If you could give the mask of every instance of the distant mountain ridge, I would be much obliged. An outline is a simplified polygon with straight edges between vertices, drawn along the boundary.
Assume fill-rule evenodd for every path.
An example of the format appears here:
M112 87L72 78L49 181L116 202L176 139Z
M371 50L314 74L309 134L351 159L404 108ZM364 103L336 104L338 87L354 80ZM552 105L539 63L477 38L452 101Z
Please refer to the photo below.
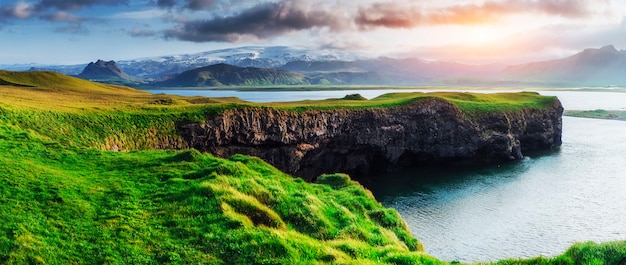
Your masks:
M410 62L405 65L392 63L383 64L379 61L375 61L353 62L334 61L326 62L294 62L278 69L251 67L240 67L222 63L189 70L177 75L173 75L167 80L148 84L148 86L183 87L208 87L231 86L305 85L407 85L426 84L435 78L423 75L420 71L427 72L425 69L413 66ZM446 69L437 68L427 73L439 71L443 73ZM292 67L297 64L300 67Z
M301 74L280 70L266 68L246 67L239 67L221 63L186 71L168 80L151 84L155 86L188 87L230 86L240 86L244 85L251 86L284 85L306 85L310 84L305 76Z
M327 49L318 50L299 47L271 46L267 47L251 46L209 51L200 53L144 58L133 60L118 61L108 66L111 62L100 61L84 66L45 66L21 65L15 67L28 67L32 70L56 71L68 75L76 75L87 79L133 86L146 83L155 85L167 83L174 86L252 85L256 84L267 85L309 84L316 85L444 85L563 86L626 86L626 51L619 51L612 44L598 49L587 49L577 54L562 59L508 66L496 64L486 65L469 65L455 62L429 61L416 58L366 58L354 53ZM223 63L221 70L226 71L221 77L216 68L210 71L212 79L186 76L175 79L182 73ZM223 65L230 65L243 68L252 67L238 76L228 76L234 70ZM248 81L242 79L242 74L253 79ZM208 73L206 69L195 71L196 75L201 72ZM285 72L278 73L269 70L280 70Z
M309 62L298 61L290 62L279 68L284 70L295 71L306 73L316 73L320 74L337 73L345 74L350 73L372 74L380 77L380 84L401 85L412 85L445 82L456 78L475 77L486 79L492 78L505 67L501 65L468 65L459 63L435 61L427 61L416 58L395 58L381 57L381 58L363 60L345 61Z
M574 85L605 86L610 86L615 85L622 86L626 86L626 51L623 50L619 51L612 45L608 45L597 49L587 49L574 55L561 59L524 64L509 67L500 74L501 78L508 80L553 85L561 85L565 86Z
M309 49L302 47L272 46L265 47L261 46L248 46L236 48L223 49L191 54L186 54L145 58L118 61L118 65L131 75L140 78L160 78L168 75L175 74L201 67L222 63L240 67L276 68L293 61L313 61L354 60L360 57L355 54L348 52L326 49Z

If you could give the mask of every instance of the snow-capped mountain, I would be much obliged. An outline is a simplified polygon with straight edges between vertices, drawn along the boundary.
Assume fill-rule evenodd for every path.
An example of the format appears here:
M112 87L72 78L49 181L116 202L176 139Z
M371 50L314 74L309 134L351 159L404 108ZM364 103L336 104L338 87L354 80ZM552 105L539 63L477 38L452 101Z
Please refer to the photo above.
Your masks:
M256 46L248 46L236 48L216 50L199 53L153 57L122 61L117 62L120 67L130 75L142 78L158 78L200 67L221 63L242 67L276 68L295 61L351 61L357 59L357 55L353 53L328 49L310 49L302 47L272 46L268 47Z
M290 62L297 61L351 61L363 58L355 53L330 49L312 49L304 47L270 46L266 47L260 46L248 46L242 47L207 51L199 53L161 56L135 59L131 60L117 60L117 65L129 75L143 79L160 79L164 77L201 67L222 63L243 67L274 68L280 67ZM68 75L79 75L88 63L79 65L42 65L38 64L0 65L0 69L16 71L53 71Z

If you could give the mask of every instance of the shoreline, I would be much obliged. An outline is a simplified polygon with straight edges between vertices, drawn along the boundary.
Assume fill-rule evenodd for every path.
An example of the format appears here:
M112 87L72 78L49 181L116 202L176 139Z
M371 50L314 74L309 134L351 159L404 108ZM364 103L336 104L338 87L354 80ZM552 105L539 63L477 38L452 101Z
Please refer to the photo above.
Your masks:
M356 90L433 90L456 91L462 90L499 91L579 91L602 92L626 92L626 87L622 88L586 87L519 87L505 86L501 87L497 86L461 86L439 85L398 86L389 86L385 85L377 86L373 85L321 86L315 86L226 86L202 87L136 87L136 89L144 91L178 90L217 91L237 91L244 92L249 91L272 92L287 92L310 91L333 91Z
M565 116L583 118L598 119L611 120L622 121L626 121L626 111L610 110L598 109L596 110L566 110L563 115Z

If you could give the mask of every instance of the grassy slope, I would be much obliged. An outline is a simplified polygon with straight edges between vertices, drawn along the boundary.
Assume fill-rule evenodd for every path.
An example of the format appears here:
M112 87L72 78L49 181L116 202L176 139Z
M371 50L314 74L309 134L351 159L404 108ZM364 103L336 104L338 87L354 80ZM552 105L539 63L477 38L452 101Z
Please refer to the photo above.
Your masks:
M396 211L381 207L370 193L344 175L330 175L320 178L320 184L311 184L291 178L256 158L235 156L227 160L201 154L196 151L169 151L105 152L94 149L68 148L11 125L0 124L0 167L3 173L0 178L0 260L9 263L91 264L188 263L221 263L232 264L313 262L317 261L362 262L369 260L392 261L396 259L435 260L419 252L421 246L411 235Z
M0 198L0 263L15 264L162 264L214 263L237 264L305 264L323 262L362 264L373 263L406 264L437 264L444 263L420 252L419 242L411 236L396 211L382 207L364 188L343 175L320 176L317 184L311 184L289 177L258 159L243 156L221 159L191 151L151 151L153 138L173 137L172 126L177 120L198 120L226 108L259 106L232 99L185 98L161 95L155 96L121 87L105 86L54 75L45 78L29 73L22 77L0 72L0 80L33 87L0 86ZM578 245L559 258L500 262L500 264L599 264L620 259L625 253L624 243L612 243L599 246L590 244ZM329 100L321 102L282 103L274 106L287 109L347 107L375 107L406 104L419 95L397 94L369 101ZM481 96L454 93L445 96L463 106L470 99L488 107L472 108L480 111L509 108L503 101L528 106L541 106L544 99L532 94ZM133 152L107 152L107 141L125 142ZM42 82L59 84L42 86Z
M405 93L387 94L371 100L331 99L319 101L305 101L281 103L259 104L247 102L234 98L219 98L185 97L170 95L156 95L124 87L99 84L54 73L17 73L0 71L0 80L32 87L4 86L0 90L0 109L6 122L31 130L65 145L89 147L96 147L103 150L118 148L122 150L133 150L154 149L170 144L181 144L182 140L176 134L176 123L191 121L201 122L207 117L218 114L225 109L271 107L294 111L302 111L310 109L357 108L373 108L405 105L426 98L438 97L448 100L470 115L493 111L513 111L524 107L541 108L551 104L555 97L542 97L535 93L474 94L449 92L445 93Z

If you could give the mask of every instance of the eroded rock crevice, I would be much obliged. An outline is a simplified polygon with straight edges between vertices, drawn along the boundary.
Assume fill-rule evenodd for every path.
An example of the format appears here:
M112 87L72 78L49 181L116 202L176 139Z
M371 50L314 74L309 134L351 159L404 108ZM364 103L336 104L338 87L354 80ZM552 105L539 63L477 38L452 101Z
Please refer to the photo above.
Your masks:
M439 163L450 161L469 161L482 163L508 161L522 158L525 153L555 148L561 144L563 108L557 99L551 107L543 109L524 109L512 112L502 112L471 116L464 113L447 101L431 97L402 107L359 109L312 110L301 112L279 110L271 108L248 108L229 110L204 122L178 125L180 134L190 147L224 157L239 153L257 156L286 172L310 180L324 173L344 172L358 178L420 164Z

